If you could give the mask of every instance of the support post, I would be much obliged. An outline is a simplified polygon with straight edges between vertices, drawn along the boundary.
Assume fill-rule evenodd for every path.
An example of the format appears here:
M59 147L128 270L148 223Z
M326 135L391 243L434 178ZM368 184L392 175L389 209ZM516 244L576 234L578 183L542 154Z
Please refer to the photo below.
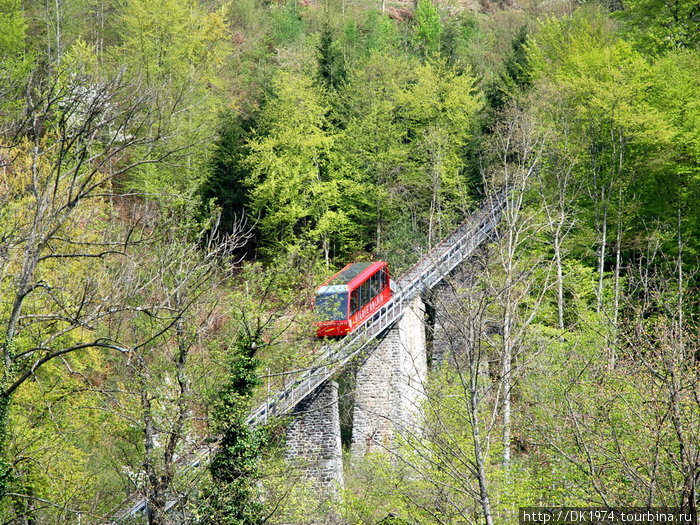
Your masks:
M338 384L333 381L327 381L297 405L293 413L293 418L287 430L287 442L286 457L294 465L303 472L304 476L312 482L315 491L322 492L332 497L337 497L343 486L343 473L340 422L338 406Z
M424 304L418 296L411 303L401 318L384 336L377 347L358 368L356 377L355 404L353 411L352 450L354 457L360 457L371 451L392 451L395 447L397 437L403 433L414 434L420 431L420 405L425 397L425 384L427 373L427 359L424 320Z

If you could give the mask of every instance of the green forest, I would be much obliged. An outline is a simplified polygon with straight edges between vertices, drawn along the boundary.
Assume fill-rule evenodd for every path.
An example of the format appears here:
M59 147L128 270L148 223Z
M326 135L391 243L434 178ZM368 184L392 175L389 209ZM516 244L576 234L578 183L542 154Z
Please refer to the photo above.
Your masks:
M697 514L700 497L700 4L696 0L163 0L0 0L0 524L198 523L203 524L516 524L522 506L677 507ZM350 450L352 369L339 377L344 483L332 496L317 490L285 453L286 415L254 427L246 422L251 410L312 363L325 342L315 336L314 294L317 287L349 262L385 261L398 278L488 200L505 192L507 201L496 233L441 289L440 319L447 319L448 342L427 338L432 359L424 387L420 430L401 433L390 448L360 456ZM213 451L197 468L182 468L192 451L209 442ZM147 511L127 516L119 513L137 495L147 501Z

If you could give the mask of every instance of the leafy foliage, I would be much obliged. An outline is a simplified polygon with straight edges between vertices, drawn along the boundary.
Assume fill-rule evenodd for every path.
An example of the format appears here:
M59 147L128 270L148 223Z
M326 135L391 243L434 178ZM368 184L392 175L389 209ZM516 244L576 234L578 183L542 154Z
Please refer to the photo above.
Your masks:
M421 53L427 57L436 55L440 50L440 40L442 32L442 27L439 14L437 8L431 0L418 0L415 15L415 36L416 44Z
M221 211L221 225L224 231L231 232L244 216L249 203L248 189L245 182L249 176L249 167L244 163L249 151L247 144L247 138L254 124L254 117L245 118L229 112L221 116L218 136L214 145L210 162L210 170L200 189L201 194L205 203L213 200L215 204Z
M204 521L208 523L242 525L252 525L262 523L265 512L261 502L257 483L259 476L259 466L262 450L267 440L265 430L248 428L246 420L250 404L249 400L255 389L260 383L257 372L260 363L255 359L254 354L262 342L246 334L241 334L237 340L229 358L228 372L218 396L218 401L214 408L215 431L222 436L218 450L209 468L212 476L212 487L207 491L208 507Z
M329 88L337 88L345 81L347 74L344 57L338 41L333 38L333 33L331 27L327 25L322 31L318 48L318 77L322 84Z
M393 4L294 1L90 0L34 1L0 0L0 494L0 517L6 522L69 523L104 520L133 490L147 495L151 525L168 522L164 509L173 493L199 494L183 512L208 523L312 523L342 518L351 523L487 522L488 507L494 523L515 522L514 508L536 504L667 505L697 507L698 438L697 361L698 257L700 253L700 62L697 0L630 0L613 13L587 2L529 3L512 10L505 2L464 4L419 0L413 9ZM314 287L348 261L384 259L398 275L470 214L479 197L520 176L524 180L486 261L474 261L468 287L455 284L455 330L472 329L455 347L454 360L431 374L424 411L427 432L402 437L398 462L379 455L348 463L344 499L322 505L272 446L274 431L255 431L244 424L248 408L311 361L316 350L310 305ZM216 434L222 439L205 491L196 491L198 475L176 467L191 445ZM466 366L477 347L483 359Z
M336 154L337 136L329 128L326 95L307 77L284 72L274 80L274 94L261 112L259 133L249 143L251 153L247 160L252 172L247 183L252 186L251 201L253 211L261 216L260 226L269 246L275 249L289 249L295 242L310 241L323 248L327 262L331 254L346 254L361 246L363 226L368 213L366 201L368 194L364 181L353 174Z
M697 49L700 44L700 21L698 17L698 3L692 0L673 0L669 2L663 2L656 0L630 0L624 3L626 8L614 14L628 27L630 38L634 41L643 49L652 53L662 53L669 50L688 49Z

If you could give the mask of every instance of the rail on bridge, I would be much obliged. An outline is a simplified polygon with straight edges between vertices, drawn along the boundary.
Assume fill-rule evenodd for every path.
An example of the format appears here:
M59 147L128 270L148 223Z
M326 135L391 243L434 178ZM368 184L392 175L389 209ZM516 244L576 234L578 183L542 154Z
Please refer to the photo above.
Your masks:
M475 252L491 235L498 223L507 198L507 192L503 190L487 200L478 211L473 214L454 231L433 248L396 281L396 290L391 299L376 313L344 338L324 346L310 367L299 373L289 385L271 395L249 415L247 422L253 426L264 424L271 418L289 413L308 396L324 383L343 370L347 364L369 347L378 337L401 318L406 308L413 299L436 285L461 263ZM216 450L216 442L208 442L180 457L181 472L193 471L203 465ZM144 497L136 496L127 500L116 514L113 523L120 523L146 511L147 503ZM168 508L177 504L174 500L168 503Z

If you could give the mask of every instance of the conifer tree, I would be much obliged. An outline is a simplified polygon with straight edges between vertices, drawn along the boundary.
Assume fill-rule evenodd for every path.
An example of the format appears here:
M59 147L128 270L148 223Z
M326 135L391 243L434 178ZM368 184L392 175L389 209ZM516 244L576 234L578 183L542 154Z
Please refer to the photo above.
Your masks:
M332 29L327 22L321 33L320 41L317 49L318 57L318 78L321 83L329 88L337 88L345 81L347 74L344 55L336 39L334 39Z

